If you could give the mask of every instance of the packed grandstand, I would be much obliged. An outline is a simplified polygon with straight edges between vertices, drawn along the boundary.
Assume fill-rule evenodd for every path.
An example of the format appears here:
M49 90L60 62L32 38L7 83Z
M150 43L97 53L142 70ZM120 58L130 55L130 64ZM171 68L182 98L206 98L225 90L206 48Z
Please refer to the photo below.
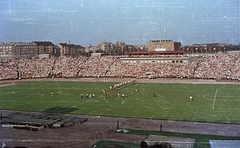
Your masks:
M192 61L188 56L188 62L165 62L161 63L155 62L139 62L135 63L129 62L123 62L122 59L127 57L119 56L96 56L86 57L82 56L78 57L64 57L54 58L32 59L18 59L4 60L0 61L0 80L15 79L24 79L47 78L66 78L89 77L122 77L145 78L146 73L150 73L152 77L150 78L187 78L210 79L216 79L218 80L223 79L236 80L240 81L240 57L239 53L218 53L216 54L208 54L202 55L197 58L192 58ZM127 58L136 58L141 61L142 56L136 56L132 57L130 56ZM144 58L151 58L153 57L148 57L144 56ZM168 54L164 56L169 58Z

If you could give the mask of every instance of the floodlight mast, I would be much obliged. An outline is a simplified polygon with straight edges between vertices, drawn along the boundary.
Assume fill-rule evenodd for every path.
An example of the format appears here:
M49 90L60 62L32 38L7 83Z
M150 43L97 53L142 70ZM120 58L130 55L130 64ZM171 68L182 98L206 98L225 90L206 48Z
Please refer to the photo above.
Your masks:
M167 41L167 29L168 31L167 27L163 27L163 28L164 37ZM162 27L160 26L157 27L153 29L154 31L159 29L162 30ZM159 32L162 33L162 31Z
M167 29L168 28L164 27L164 36L166 40L167 38Z

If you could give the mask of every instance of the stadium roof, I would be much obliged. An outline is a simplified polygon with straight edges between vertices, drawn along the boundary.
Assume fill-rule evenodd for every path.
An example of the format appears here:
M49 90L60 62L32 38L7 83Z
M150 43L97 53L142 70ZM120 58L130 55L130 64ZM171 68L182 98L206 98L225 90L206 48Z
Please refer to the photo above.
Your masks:
M173 54L171 55L180 54L184 54L184 52L182 51L142 51L132 52L126 51L125 54L128 55L151 55L155 54L164 55L170 55Z

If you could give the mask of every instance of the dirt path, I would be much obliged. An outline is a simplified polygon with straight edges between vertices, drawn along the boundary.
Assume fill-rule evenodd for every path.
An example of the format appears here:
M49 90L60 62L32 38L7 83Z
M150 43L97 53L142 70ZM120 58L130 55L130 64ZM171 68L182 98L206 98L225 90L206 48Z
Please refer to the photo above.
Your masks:
M213 124L207 123L187 122L156 120L137 119L127 118L97 117L99 116L82 116L80 115L76 117L88 118L88 121L81 124L75 124L74 126L57 129L52 129L46 128L42 130L37 132L24 130L19 130L11 128L6 128L0 127L0 142L4 142L10 146L23 145L29 147L60 147L81 147L86 148L90 147L94 144L101 140L122 141L127 142L140 143L140 141L145 140L147 136L135 135L121 134L113 132L117 129L117 123L119 120L119 127L121 128L128 129L145 130L160 131L160 124L162 124L163 131L185 133L190 133L211 135L232 136L240 137L240 125L226 124ZM10 111L0 111L4 116L12 112Z
M0 81L0 87L6 85L14 85L14 83L18 83L32 81L64 81L83 82L119 82L135 80L139 83L180 83L197 84L229 84L240 85L240 81L220 81L205 79L189 79L171 78L167 78L149 79L142 79L126 78L120 79L122 78L71 78L67 79L63 78L43 78L39 79L30 79L12 80L6 80ZM9 83L13 83L11 84L5 84L6 82Z

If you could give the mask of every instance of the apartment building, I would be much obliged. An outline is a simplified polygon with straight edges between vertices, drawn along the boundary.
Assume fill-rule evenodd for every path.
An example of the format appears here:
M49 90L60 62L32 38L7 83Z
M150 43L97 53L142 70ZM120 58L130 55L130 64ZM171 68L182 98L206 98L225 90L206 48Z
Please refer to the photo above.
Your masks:
M37 56L38 55L37 51L37 47L35 43L31 42L12 42L8 43L0 43L0 58L3 59L27 58L32 58Z
M56 46L59 48L60 52L59 51L60 55L58 56L68 56L75 57L80 55L80 52L85 50L85 48L83 46L79 45L70 44L64 43L60 43Z
M14 43L6 43L2 42L1 44L0 42L0 58L2 59L6 59L13 58L14 57L13 53Z
M46 41L34 41L35 45L36 43L37 49L37 53L40 54L45 54L54 55L55 54L54 51L54 44L52 42Z

